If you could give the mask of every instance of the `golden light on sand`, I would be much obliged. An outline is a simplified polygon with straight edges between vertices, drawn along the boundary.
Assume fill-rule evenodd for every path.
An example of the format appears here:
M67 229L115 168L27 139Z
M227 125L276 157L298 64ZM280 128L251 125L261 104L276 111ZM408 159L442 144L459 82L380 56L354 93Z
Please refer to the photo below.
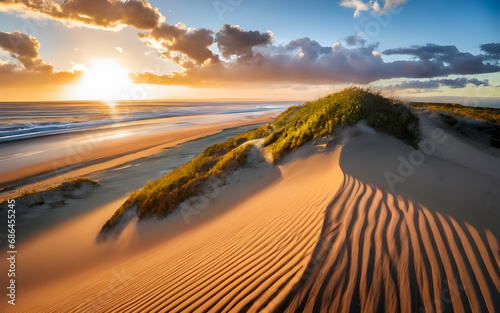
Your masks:
M77 99L86 100L101 100L106 101L128 99L127 94L133 85L128 76L129 70L122 66L115 59L99 59L94 61L93 60L89 68L85 69L80 81L76 86L75 91Z

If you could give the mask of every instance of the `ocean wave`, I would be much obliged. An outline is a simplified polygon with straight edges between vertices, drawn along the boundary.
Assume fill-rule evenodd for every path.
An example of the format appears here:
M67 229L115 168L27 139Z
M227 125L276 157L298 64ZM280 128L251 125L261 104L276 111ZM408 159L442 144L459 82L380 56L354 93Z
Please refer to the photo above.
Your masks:
M35 122L13 123L0 123L0 142L5 142L25 139L44 136L59 134L85 130L119 123L129 122L152 119L207 114L219 114L256 113L260 113L268 111L276 111L283 110L285 106L262 105L260 106L226 107L216 106L195 106L171 109L171 107L166 110L162 110L142 112L133 111L120 114L117 118L74 122Z

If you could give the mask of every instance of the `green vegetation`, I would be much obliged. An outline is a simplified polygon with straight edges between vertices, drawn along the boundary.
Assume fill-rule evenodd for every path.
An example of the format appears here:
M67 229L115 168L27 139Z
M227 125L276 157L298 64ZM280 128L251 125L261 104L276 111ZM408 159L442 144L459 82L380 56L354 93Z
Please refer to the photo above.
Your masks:
M90 183L95 186L99 186L98 182L85 177L78 177L67 180L66 180L56 185L51 186L41 192L49 191L55 189L63 189L72 186L79 188L82 184L87 182ZM37 193L37 190L34 186L30 189L26 187L27 188L21 188L17 190L19 197L22 197L30 195Z
M51 189L55 188L64 187L64 183L68 183L76 187L80 187L81 185L82 184L87 182L90 183L95 186L99 186L100 185L99 182L96 181L85 177L76 177L62 182L62 183L56 186L51 188Z
M291 107L280 116L274 124L275 129L266 139L264 143L275 162L282 158L287 152L295 149L311 139L327 135L342 127L351 126L362 120L366 121L367 125L380 131L388 133L416 148L419 140L418 117L406 106L399 102L388 99L380 95L361 88L352 87L298 107Z
M57 189L62 190L69 190L76 189L80 188L83 183L90 183L94 186L100 186L99 182L83 177L76 177L62 182L56 185L50 186L43 190L39 191L33 187L31 189L27 188L21 188L17 190L18 196L13 199L20 200L25 199L29 196L34 196L39 199L32 204L43 204L45 200L44 201L44 196L49 192ZM0 204L0 212L7 204L7 199L3 199L3 200Z
M127 209L135 206L139 219L155 216L159 218L166 216L176 208L180 203L189 198L202 194L204 184L211 178L220 177L224 172L233 171L245 164L247 151L251 148L249 144L243 145L250 140L264 138L263 144L271 155L274 162L280 160L288 151L292 151L313 138L322 137L329 134L343 127L353 125L364 119L369 126L392 135L415 147L419 140L418 117L406 106L401 103L385 98L378 94L359 88L352 87L318 100L289 108L284 112L272 123L244 133L221 143L215 144L207 148L196 158L161 178L148 184L140 190L134 192L102 227L101 233L113 228Z
M410 104L416 108L423 109L430 111L441 111L446 112L451 114L474 119L479 120L492 122L500 124L500 109L484 107L478 107L464 106L459 104L449 103L436 103L418 102L414 102Z
M251 146L243 144L251 140L261 138L269 134L272 128L268 124L261 127L244 133L238 136L232 138L222 143L215 144L205 149L199 156L168 174L162 178L147 184L143 189L133 192L131 195L104 225L101 230L101 233L113 227L115 223L127 208L136 204L138 207L138 213L139 219L154 216L161 218L167 215L178 205L183 201L189 198L200 194L204 184L211 178L218 177L225 171L231 171L236 169L245 163L246 159L246 153Z

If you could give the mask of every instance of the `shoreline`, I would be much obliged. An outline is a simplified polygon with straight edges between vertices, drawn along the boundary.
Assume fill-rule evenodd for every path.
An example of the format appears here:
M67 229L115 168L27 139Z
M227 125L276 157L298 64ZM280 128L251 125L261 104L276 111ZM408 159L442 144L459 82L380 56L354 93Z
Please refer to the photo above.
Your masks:
M73 220L95 211L104 206L110 206L108 215L118 208L126 199L128 194L133 191L141 188L149 181L157 179L193 158L208 146L227 139L245 131L254 128L255 124L250 125L228 128L212 134L202 133L199 138L185 141L167 148L163 147L152 148L150 152L156 152L142 155L136 153L134 158L125 162L117 162L114 166L94 172L89 177L100 182L101 186L94 189L90 196L80 199L67 199L64 204L56 207L42 206L31 207L24 215L19 215L17 219L18 235L18 242L26 242L36 238L38 234L42 234L61 224L69 223ZM0 222L6 224L6 218L0 213ZM107 216L102 216L98 224L103 224ZM49 184L54 178L41 182ZM67 174L78 174L78 170ZM82 169L93 169L90 167Z
M114 127L85 131L76 138L63 134L24 140L18 144L8 143L7 150L14 150L11 154L0 159L0 187L0 198L16 197L18 188L35 189L39 190L66 179L82 176L91 176L97 173L119 167L131 161L150 156L180 144L215 134L224 130L237 127L262 124L270 121L279 113L266 113L257 115L237 114L229 114L225 116L218 116L216 121L210 120L214 117L209 115L203 118L210 122L204 122L200 116L174 117L130 123L121 126L118 130ZM30 147L44 149L43 146L48 146L52 151L40 151L41 157L39 161L35 152L25 150L18 153L26 156L16 156L16 149ZM32 140L33 145L27 145L27 140ZM168 122L158 128L158 124ZM26 158L24 162L19 158Z

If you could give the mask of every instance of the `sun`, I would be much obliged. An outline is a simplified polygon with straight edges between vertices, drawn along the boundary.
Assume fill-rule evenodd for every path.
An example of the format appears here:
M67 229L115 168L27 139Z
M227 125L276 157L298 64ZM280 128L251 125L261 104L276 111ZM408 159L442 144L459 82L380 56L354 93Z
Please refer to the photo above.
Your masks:
M92 61L89 67L85 69L79 82L75 87L73 96L82 100L98 100L107 101L128 99L127 94L131 91L132 83L128 76L129 70L122 66L115 59L98 59Z

